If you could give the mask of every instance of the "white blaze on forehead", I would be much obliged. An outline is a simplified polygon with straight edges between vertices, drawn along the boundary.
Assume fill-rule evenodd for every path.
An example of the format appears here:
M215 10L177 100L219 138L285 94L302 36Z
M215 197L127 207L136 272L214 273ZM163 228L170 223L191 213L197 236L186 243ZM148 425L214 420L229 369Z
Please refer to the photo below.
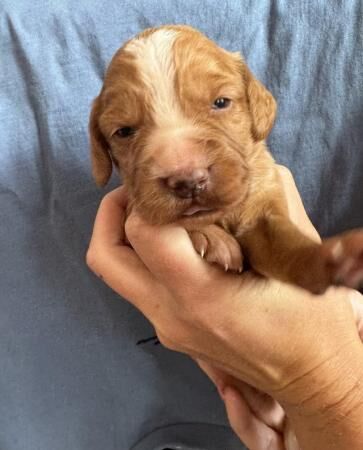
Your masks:
M142 79L150 93L155 122L160 126L171 125L181 121L182 117L175 90L175 74L176 70L173 55L173 45L178 34L178 31L164 29L160 29L145 37L133 39L126 47L125 51L132 53L136 60Z

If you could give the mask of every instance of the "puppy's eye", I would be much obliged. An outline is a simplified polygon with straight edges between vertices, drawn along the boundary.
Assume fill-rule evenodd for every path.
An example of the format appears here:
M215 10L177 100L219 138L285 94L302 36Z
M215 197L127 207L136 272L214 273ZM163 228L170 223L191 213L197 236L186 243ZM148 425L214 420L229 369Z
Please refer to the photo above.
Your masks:
M227 98L221 97L222 98L218 98L214 101L213 108L214 109L224 109L228 107L230 105L231 101L231 100Z
M123 127L117 130L115 134L120 137L125 138L133 135L136 131L134 128L126 126L127 127Z

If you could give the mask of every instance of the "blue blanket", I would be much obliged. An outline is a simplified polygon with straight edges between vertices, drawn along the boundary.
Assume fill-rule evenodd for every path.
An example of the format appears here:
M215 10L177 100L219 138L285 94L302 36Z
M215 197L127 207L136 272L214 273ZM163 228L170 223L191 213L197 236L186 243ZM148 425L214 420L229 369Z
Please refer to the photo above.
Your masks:
M77 2L69 0L2 0L0 8L0 383L0 449L5 450L120 450L182 449L235 450L243 448L228 427L223 407L213 386L188 358L154 345L135 346L137 341L153 333L151 326L139 313L94 277L85 266L84 258L98 204L104 192L97 190L91 178L88 151L87 122L91 102L100 89L105 68L116 49L127 39L144 28L165 23L184 23L196 26L227 49L241 51L255 74L274 93L279 105L278 119L269 140L270 147L277 160L291 167L313 221L323 235L363 225L362 191L363 175L363 4L361 0L332 1L316 0L81 0Z

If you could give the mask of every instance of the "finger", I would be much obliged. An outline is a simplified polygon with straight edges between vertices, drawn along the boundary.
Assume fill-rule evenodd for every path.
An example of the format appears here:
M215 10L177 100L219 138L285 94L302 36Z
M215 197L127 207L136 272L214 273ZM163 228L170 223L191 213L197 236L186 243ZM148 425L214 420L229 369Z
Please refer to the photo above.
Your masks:
M244 398L239 393L237 390L227 386L224 391L224 398L228 419L232 428L246 446L251 450L285 450L281 435L264 423L253 414Z
M106 195L102 200L96 216L91 242L95 241L100 244L105 245L113 245L118 244L123 241L125 236L124 229L124 224L126 216L127 198L126 190L122 187L119 187Z
M285 417L285 413L281 406L270 396L229 375L206 362L201 360L196 360L199 366L206 374L216 386L221 396L225 385L234 386L242 395L246 401L254 415L264 423L278 431L282 431L284 426Z
M321 242L321 238L312 223L305 210L302 200L291 172L285 166L278 166L278 170L282 183L288 206L289 215L292 222L305 234L312 239L318 242Z
M222 271L205 262L197 253L194 248L185 229L180 226L174 225L153 226L149 224L138 215L132 212L125 225L127 237L139 256L152 273L160 280L168 286L179 286L182 284L186 289L192 284L194 291L199 284L206 284L212 281L212 279L221 275Z
M350 299L356 321L358 332L361 340L363 343L363 295L356 291L352 291L350 295Z
M160 296L162 288L150 273L132 248L124 244L124 224L126 213L127 198L124 188L118 188L105 196L100 205L96 218L93 233L87 255L87 263L92 271L102 278L112 289L135 305L149 320L157 306L157 300Z
M149 271L133 250L127 247L115 248L106 253L101 253L98 258L95 272L103 279L103 281L117 293L136 307L152 322L155 317L155 313L158 309L162 300L165 296L165 290L155 278L151 275Z
M267 394L252 387L245 383L237 386L243 395L253 413L264 423L270 427L280 432L283 431L285 419L285 413L280 404Z
M292 429L290 421L287 419L285 423L285 426L283 436L284 444L286 449L289 450L301 450L299 443L298 443L296 435L293 429Z

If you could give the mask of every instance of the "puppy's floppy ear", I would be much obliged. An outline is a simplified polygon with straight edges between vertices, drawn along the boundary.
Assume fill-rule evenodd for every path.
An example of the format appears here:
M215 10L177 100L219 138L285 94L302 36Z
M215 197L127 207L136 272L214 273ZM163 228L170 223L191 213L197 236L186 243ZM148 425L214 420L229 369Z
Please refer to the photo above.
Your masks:
M101 110L101 105L100 98L98 97L94 100L90 116L89 127L91 150L92 173L97 185L102 186L106 185L112 173L112 162L109 151L109 147L100 129L98 121Z
M246 91L248 99L249 107L252 118L252 132L253 138L257 141L261 141L267 137L271 130L275 119L277 106L274 98L270 92L254 77L239 53L233 53L234 58L238 60L242 74L246 87Z
M271 130L275 120L277 107L275 99L269 91L257 80L246 66L245 71L247 86L247 93L252 120L253 121L252 132L253 136L256 141L261 141L267 137Z

